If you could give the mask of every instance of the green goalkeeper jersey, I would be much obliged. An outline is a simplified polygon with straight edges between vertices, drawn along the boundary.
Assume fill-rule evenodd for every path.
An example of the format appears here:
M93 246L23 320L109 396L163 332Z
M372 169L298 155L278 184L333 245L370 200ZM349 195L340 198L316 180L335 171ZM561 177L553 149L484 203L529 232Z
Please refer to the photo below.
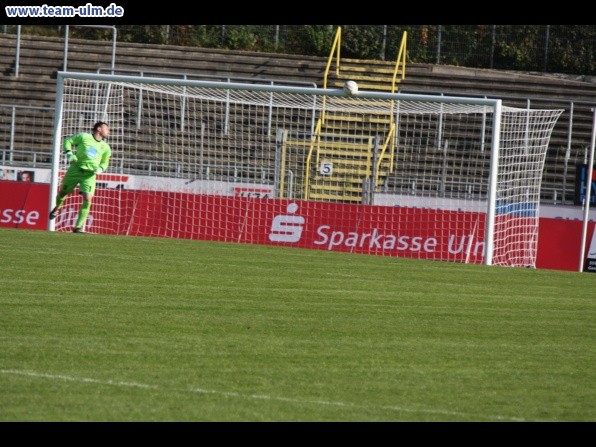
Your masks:
M80 133L75 135L65 138L64 143L64 150L67 154L72 151L73 146L76 146L76 155L77 159L76 164L81 170L86 171L95 172L99 166L104 171L107 169L111 155L111 147L104 141L97 141L92 134L86 133Z

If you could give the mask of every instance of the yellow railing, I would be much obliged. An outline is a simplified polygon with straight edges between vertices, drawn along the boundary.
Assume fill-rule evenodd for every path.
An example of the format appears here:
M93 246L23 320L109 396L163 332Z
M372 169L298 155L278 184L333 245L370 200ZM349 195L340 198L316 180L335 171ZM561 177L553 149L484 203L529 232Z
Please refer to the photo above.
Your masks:
M316 147L320 146L320 135L326 116L326 96L324 96L322 103L322 112L315 128L305 165L305 170L304 197L306 201L309 197L309 188L310 172L313 153ZM339 26L333 41L331 52L329 56L324 74L324 79L323 88L327 89L328 77L334 57L336 58L336 75L339 76L340 69L341 29ZM380 174L380 167L388 147L391 147L390 166L389 172L393 172L395 146L391 142L395 133L395 125L392 112L391 114L390 125L390 130L386 138L382 148L381 153L377 161L376 171L375 186ZM392 78L392 88L391 93L395 92L397 77L401 70L400 80L405 79L406 54L407 32L404 32L396 61L394 72ZM393 108L393 99L391 102L391 111Z
M395 93L397 81L398 73L400 73L400 80L404 80L406 71L406 58L407 54L406 50L407 46L407 31L404 31L400 45L392 78L392 87L391 92ZM332 48L329 56L324 74L324 79L323 88L327 88L328 82L328 77L334 57L336 58L336 64L335 68L337 77L340 73L341 30L341 27L338 27L332 46Z
M384 157L387 150L387 146L391 148L390 161L389 173L393 172L394 154L395 149L395 145L391 143L391 141L395 133L396 125L392 122L390 126L390 130L384 143L380 154L377 161L376 170L376 176L374 184L376 188L380 173L380 168Z
M341 27L338 27L332 46L332 48L329 56L324 74L324 79L323 88L326 89L327 88L328 76L334 56L336 54L336 75L339 76L340 64L341 35ZM323 97L321 118L324 123L326 116L326 96Z
M324 81L323 88L327 88L328 73L329 73L331 65L334 56L335 54L337 59L336 64L336 75L340 76L339 75L340 67L340 59L341 37L341 27L338 27L332 46L332 48L328 60L325 72L324 73Z
M392 79L392 88L391 92L395 94L396 81L400 66L400 64L402 68L401 73L401 80L405 80L406 62L406 50L407 34L407 30L403 34L402 40L400 46Z
M309 195L309 184L311 164L312 155L315 147L320 145L320 136L322 125L322 119L319 119L315 128L311 143L307 157L305 167L305 174L304 199L308 201Z

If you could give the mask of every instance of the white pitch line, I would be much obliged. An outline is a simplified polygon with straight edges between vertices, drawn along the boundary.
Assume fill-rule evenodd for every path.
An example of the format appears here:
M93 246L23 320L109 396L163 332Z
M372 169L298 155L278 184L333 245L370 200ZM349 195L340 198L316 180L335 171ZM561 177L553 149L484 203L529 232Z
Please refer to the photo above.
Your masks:
M187 388L183 389L173 389L173 391L189 393L210 394L247 399L270 400L294 403L356 408L369 409L378 409L395 411L400 412L416 412L432 414L439 414L449 416L457 416L470 417L471 415L466 413L443 410L427 409L420 408L416 409L397 406L371 405L361 405L336 401L314 400L302 399L256 394L247 394L235 392L211 390L199 388ZM60 375L17 370L6 370L2 369L0 373L50 379L57 379L66 381L118 386L160 390L168 391L167 389L158 386L133 382L102 380L90 378ZM524 418L501 416L492 416L487 419L521 422L525 422Z
M4 374L25 375L23 376L38 377L52 379L58 379L68 381L90 383L113 385L118 386L152 389L160 388L154 385L149 385L130 382L126 382L106 380L101 380L89 378L50 374L26 371L10 370L0 370L0 373Z

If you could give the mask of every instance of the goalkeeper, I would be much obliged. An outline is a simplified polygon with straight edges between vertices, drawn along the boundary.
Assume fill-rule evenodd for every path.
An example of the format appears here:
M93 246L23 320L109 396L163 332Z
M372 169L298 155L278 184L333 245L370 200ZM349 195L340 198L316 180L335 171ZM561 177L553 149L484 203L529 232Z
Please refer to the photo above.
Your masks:
M56 205L49 214L49 219L55 219L67 196L73 192L77 185L79 185L79 191L83 199L73 231L75 233L82 233L91 205L96 185L96 174L103 172L108 168L111 152L111 148L105 140L111 133L107 123L100 121L94 124L92 133L80 133L64 139L64 151L68 158L70 165L64 177L56 199ZM73 147L77 149L73 153Z

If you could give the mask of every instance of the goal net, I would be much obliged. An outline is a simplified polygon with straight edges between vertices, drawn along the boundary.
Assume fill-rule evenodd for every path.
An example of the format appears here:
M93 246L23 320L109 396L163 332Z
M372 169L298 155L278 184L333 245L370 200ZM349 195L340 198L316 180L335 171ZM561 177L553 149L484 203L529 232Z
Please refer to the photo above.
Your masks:
M112 157L108 171L97 176L97 188L85 230L92 233L183 238L278 245L325 250L461 262L533 267L536 259L541 178L550 134L562 110L534 110L503 107L500 100L382 93L361 91L353 96L343 90L108 75L59 72L58 81L50 209L67 165L62 146L63 137L91 129L96 120L109 122ZM70 195L56 221L50 221L50 230L71 231L82 198L77 194Z

